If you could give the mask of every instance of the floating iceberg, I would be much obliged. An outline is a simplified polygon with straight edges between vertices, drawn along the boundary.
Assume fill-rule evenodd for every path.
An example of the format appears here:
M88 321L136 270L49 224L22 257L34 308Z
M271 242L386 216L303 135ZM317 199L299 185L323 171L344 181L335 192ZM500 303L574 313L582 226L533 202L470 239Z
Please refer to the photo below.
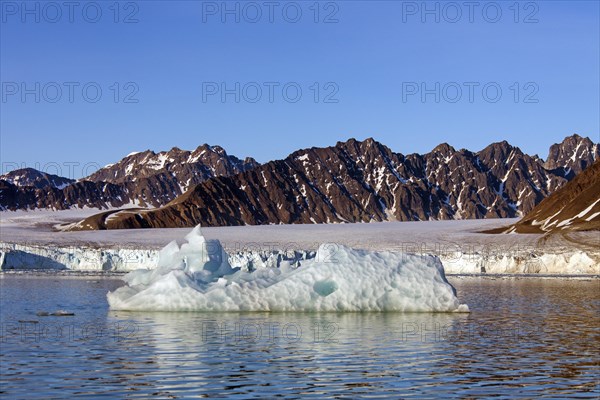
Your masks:
M427 312L468 312L468 307L459 303L454 289L446 279L442 265L437 257L390 252L377 252L358 250L334 244L322 244L314 257L294 262L282 261L278 267L264 267L248 271L230 266L227 254L218 241L204 239L199 226L186 236L187 242L180 247L175 241L161 249L157 268L152 270L137 270L125 275L126 285L107 295L111 310L187 311L287 311L294 312L327 311L335 312L370 311Z

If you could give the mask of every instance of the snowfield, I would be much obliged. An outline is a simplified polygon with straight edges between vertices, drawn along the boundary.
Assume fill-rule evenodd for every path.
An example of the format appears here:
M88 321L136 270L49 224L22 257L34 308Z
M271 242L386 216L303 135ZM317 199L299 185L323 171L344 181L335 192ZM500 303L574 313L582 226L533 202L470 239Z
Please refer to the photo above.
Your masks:
M585 232L563 236L544 237L540 234L509 234L491 235L478 232L512 224L515 219L492 219L418 222L379 222L360 224L280 225L203 228L205 238L219 240L229 257L229 262L233 267L258 268L280 265L282 261L301 260L312 256L324 242L359 250L380 251L391 251L421 255L434 255L439 257L447 273L563 274L567 275L600 274L600 234L596 232ZM0 265L2 269L37 268L58 268L78 270L91 270L130 271L141 268L152 269L157 267L159 250L171 241L181 239L189 232L189 228L64 232L53 231L53 226L74 221L98 210L71 210L61 211L0 212Z
M125 275L124 280L129 284L107 295L110 308L116 310L172 311L387 311L414 312L468 312L468 307L459 303L454 289L446 279L442 265L437 257L388 252L358 251L344 246L321 245L314 256L296 263L283 263L277 268L273 267L254 269L232 268L228 261L228 256L217 240L206 241L197 226L186 237L187 242L180 247L173 241L161 250L157 268L150 270L138 270Z

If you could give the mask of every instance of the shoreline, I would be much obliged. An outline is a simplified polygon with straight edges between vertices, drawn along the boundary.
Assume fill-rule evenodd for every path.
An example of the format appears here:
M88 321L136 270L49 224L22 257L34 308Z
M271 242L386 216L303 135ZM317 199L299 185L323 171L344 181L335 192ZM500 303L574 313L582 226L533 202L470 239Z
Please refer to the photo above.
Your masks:
M113 278L117 279L127 274L129 271L96 271L74 270L55 270L33 269L10 269L6 270L0 270L0 280L7 276L14 277L37 278L46 277L59 278L101 278L108 279ZM446 277L453 278L481 278L489 280L541 279L560 280L600 280L600 274L576 274L572 275L548 274L522 274L518 273L512 274L489 274L485 273L475 274L445 273Z

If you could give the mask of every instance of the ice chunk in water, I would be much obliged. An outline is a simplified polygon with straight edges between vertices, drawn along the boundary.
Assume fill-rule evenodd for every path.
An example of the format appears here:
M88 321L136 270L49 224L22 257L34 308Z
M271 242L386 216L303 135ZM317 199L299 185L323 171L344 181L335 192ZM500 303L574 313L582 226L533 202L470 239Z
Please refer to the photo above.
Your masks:
M232 268L228 261L228 256L218 241L205 239L201 234L200 227L196 227L186 237L187 242L180 247L174 241L161 250L158 269L133 271L123 278L129 284L107 295L111 309L120 310L203 311L390 311L413 312L443 312L468 311L468 307L459 303L454 289L446 279L442 265L437 257L391 252L375 252L356 250L343 246L332 244L321 245L314 258L304 260L298 268L287 264L281 268L266 267L250 272Z

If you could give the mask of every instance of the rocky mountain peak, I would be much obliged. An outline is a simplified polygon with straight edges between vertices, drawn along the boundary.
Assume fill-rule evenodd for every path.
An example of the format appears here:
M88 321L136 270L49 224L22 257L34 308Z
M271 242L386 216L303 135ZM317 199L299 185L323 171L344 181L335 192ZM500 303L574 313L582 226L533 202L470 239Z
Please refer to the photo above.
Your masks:
M456 152L456 149L447 143L441 143L432 150L431 153L438 153L444 156L447 156L452 154Z
M550 148L548 157L544 165L545 168L551 170L562 168L566 176L572 177L580 172L592 164L594 160L600 157L600 149L598 145L593 142L589 137L581 137L578 133L567 137L560 143L553 144Z
M505 158L513 150L513 146L505 140L499 142L495 142L487 146L478 153L481 154L488 154L493 155L498 157L496 158Z
M214 145L216 146L209 146L209 150L210 149L214 152L220 155L225 155L227 154L224 148L220 147L222 146Z
M10 183L18 187L34 187L39 189L51 187L61 189L74 182L75 180L39 171L33 168L28 167L11 171L3 175L0 175L0 179Z
M493 143L483 149L476 154L482 165L489 169L492 169L498 172L504 169L506 165L510 164L524 155L518 147L513 146L504 140L504 141Z
M391 151L388 147L371 137L364 139L363 141L352 138L347 141L343 142L338 142L334 148L326 148L329 149L334 149L342 150L354 155L359 156L365 156L370 154L372 155L384 153L391 153Z

